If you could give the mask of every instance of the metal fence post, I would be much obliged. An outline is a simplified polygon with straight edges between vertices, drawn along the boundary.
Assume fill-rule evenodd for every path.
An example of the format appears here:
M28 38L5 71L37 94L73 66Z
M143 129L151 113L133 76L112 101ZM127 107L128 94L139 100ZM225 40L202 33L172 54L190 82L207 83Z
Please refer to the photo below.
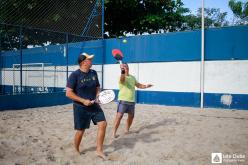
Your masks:
M69 64L68 59L69 61L68 55L68 51L69 45L68 44L69 40L68 36L69 38L68 33L66 33L66 83L68 79L68 62Z
M22 95L22 75L23 77L22 72L22 62L23 64L22 57L22 26L20 26L19 42L20 46L19 44L20 54L20 92Z
M1 43L2 39L2 27L0 30L0 94L3 94L3 90L2 87L3 89L2 81L3 77L2 76L3 65L2 50L2 41Z
M102 32L101 30L102 34L102 44L103 48L102 46L103 53L102 56L103 54L102 67L102 81L101 79L102 85L102 89L104 89L104 67L106 56L106 55L105 51L106 53L105 49L106 45L105 47L104 34L104 0L102 0Z

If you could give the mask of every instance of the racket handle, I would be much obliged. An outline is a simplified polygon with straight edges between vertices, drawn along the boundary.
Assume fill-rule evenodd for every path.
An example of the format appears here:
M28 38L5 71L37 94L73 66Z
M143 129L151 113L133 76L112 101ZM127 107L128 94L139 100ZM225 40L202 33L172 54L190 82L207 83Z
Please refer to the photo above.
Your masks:
M94 105L94 103L99 103L99 97L96 97L95 99L91 101Z
M119 60L120 65L123 63L121 62L123 61Z

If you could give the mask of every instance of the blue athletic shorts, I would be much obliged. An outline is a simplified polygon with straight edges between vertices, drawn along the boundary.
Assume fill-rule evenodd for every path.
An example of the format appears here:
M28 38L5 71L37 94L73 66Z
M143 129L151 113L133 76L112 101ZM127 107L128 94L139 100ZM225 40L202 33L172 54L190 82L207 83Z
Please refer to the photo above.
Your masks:
M121 101L121 99L118 103L117 113L118 112L123 114L126 113L133 114L134 116L135 110L135 103L133 102Z
M90 126L91 119L95 126L98 122L105 121L106 121L106 119L104 113L101 108L98 104L94 104L91 106L85 106L75 103L73 105L74 123L74 129L77 130L88 129Z

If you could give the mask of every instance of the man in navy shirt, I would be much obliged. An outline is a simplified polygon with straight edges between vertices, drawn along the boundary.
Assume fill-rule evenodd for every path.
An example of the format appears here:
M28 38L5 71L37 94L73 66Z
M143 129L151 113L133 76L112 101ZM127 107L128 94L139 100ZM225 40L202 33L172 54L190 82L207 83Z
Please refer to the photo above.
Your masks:
M91 120L93 121L94 125L98 125L97 142L96 154L102 158L107 159L103 152L103 145L105 134L107 123L103 112L100 106L96 103L94 101L96 97L100 91L100 86L97 74L95 70L90 69L92 65L92 60L95 55L89 55L86 53L81 53L78 58L78 63L80 67L79 69L71 73L68 80L67 85L66 92L66 96L72 100L73 100L74 127L76 131L74 139L74 143L76 151L80 154L79 148L82 138L84 134L85 130L89 128Z

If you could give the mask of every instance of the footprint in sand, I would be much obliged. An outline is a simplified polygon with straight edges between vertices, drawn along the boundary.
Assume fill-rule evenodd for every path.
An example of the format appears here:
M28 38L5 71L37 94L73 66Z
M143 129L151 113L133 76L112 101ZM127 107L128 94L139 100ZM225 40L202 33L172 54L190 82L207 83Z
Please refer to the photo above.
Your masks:
M5 154L0 152L0 159L4 159L5 155Z
M120 161L121 160L121 156L117 154L110 154L112 155L108 155L108 160L115 161Z

